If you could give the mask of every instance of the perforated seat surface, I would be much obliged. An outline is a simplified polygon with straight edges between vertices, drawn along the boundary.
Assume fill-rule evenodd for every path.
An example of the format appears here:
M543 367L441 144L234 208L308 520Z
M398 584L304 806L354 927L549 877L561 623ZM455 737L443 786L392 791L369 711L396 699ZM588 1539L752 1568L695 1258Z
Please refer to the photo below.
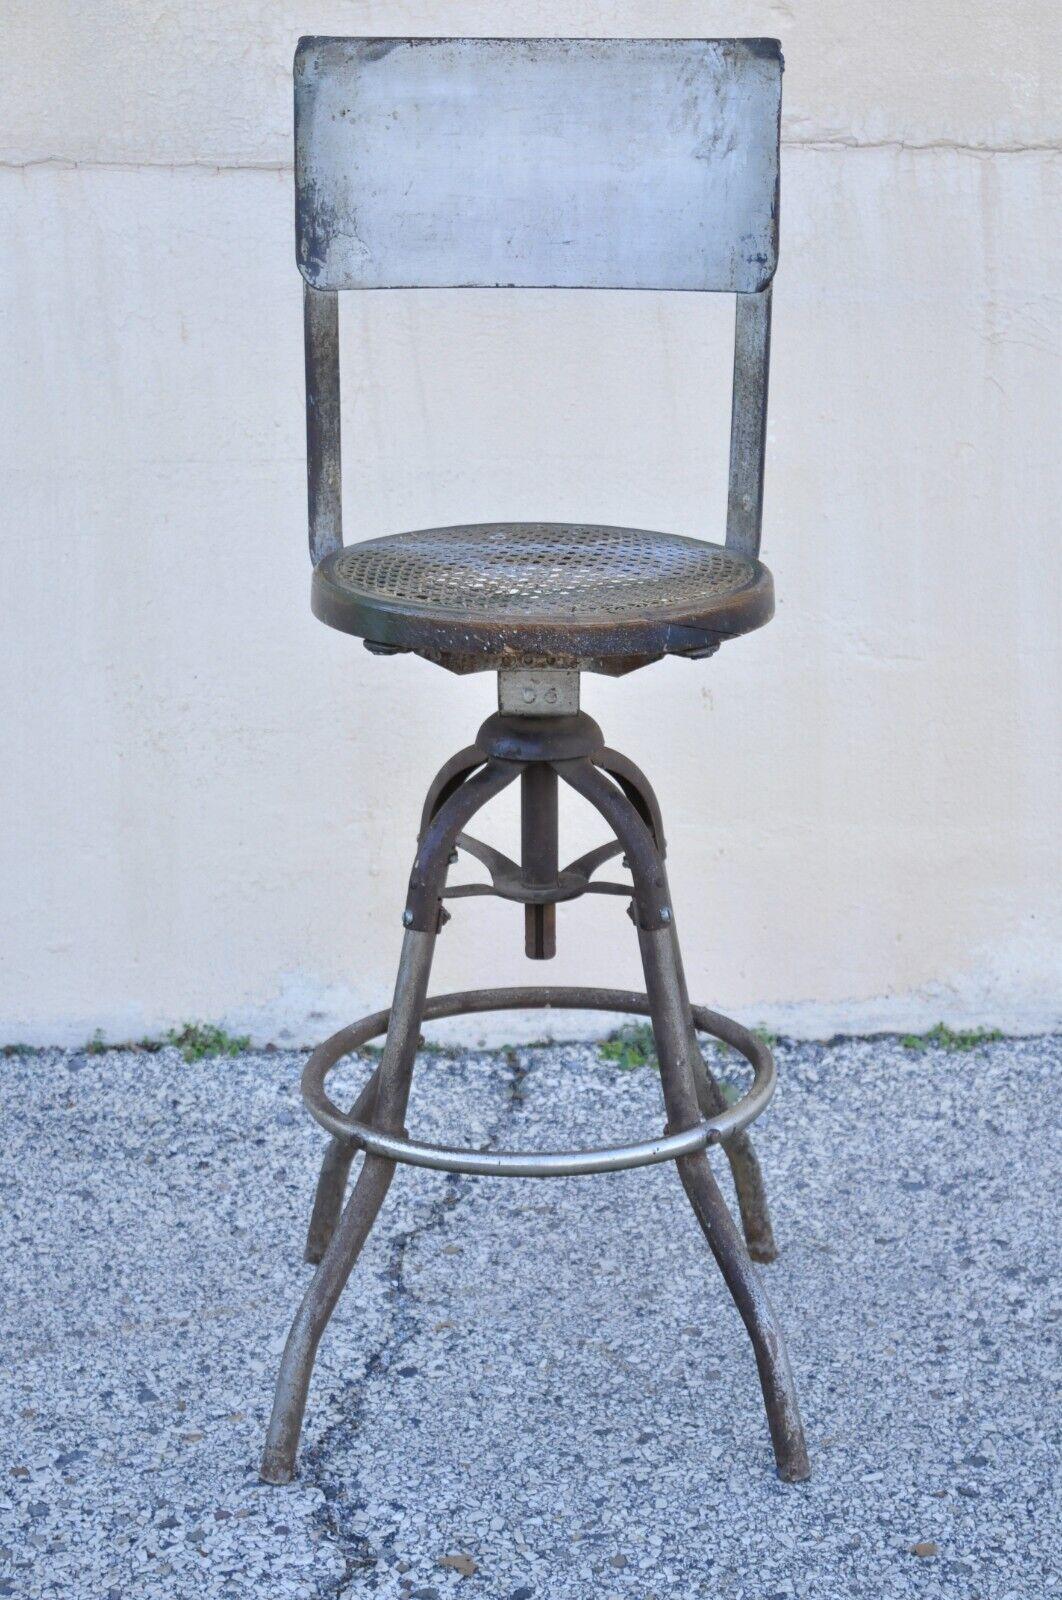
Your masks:
M542 523L491 523L403 533L348 546L326 557L314 571L314 612L329 624L375 642L438 657L461 656L463 665L495 666L497 657L604 664L630 659L632 666L667 652L701 653L768 620L774 607L770 574L759 562L721 546L673 534L597 525Z

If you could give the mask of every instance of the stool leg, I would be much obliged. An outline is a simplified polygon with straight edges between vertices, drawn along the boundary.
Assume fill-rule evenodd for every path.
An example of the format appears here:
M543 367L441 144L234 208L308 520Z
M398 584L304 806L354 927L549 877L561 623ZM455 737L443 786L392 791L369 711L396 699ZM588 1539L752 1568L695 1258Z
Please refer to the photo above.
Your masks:
M767 1264L776 1259L778 1252L774 1237L761 1169L748 1133L742 1132L722 1142L730 1166L747 1246L753 1260ZM661 813L657 798L645 774L628 758L617 751L606 748L594 760L594 765L610 775L633 803L650 830L661 856L666 854ZM725 1110L726 1102L717 1082L698 1051L693 1064L700 1109L706 1117Z
M748 1133L738 1133L722 1142L733 1178L746 1243L753 1261L775 1261L777 1251L760 1164ZM664 822L661 817L661 806L645 773L618 750L605 749L593 759L593 764L619 784L652 834L657 849L664 857ZM697 1049L693 1064L697 1087L697 1098L705 1117L713 1117L726 1108L726 1101L710 1068Z
M779 1475L784 1481L799 1482L811 1475L795 1388L782 1331L768 1296L715 1181L705 1151L677 1160L680 1179L745 1325L754 1350ZM696 1125L699 1113L692 1059L699 1052L692 1031L689 1004L673 927L638 931L670 1132Z
M441 910L441 893L454 840L478 809L519 775L519 764L490 761L469 775L440 804L421 839L411 873L404 922L406 928L385 1045L377 1071L364 1093L373 1092L373 1125L384 1132L402 1131ZM356 1185L331 1235L294 1319L283 1354L260 1472L264 1481L281 1485L292 1480L307 1394L318 1344L380 1209L394 1174L395 1161L367 1153ZM319 1187L321 1234L328 1228L350 1164L335 1151L327 1153ZM310 1245L319 1238L311 1225Z
M484 765L487 758L474 744L457 753L444 764L430 786L425 799L422 811L418 839L423 837L437 812L449 796L459 788L471 772Z
M779 1478L786 1482L802 1482L810 1476L810 1466L796 1392L783 1333L766 1290L751 1261L713 1175L705 1152L677 1162L684 1189L742 1318L754 1350Z
M673 912L663 861L646 824L635 805L611 779L587 762L558 763L559 774L599 810L624 846L633 878L640 947L670 1132L684 1131L700 1122L694 1062L700 1059L674 926ZM783 1334L769 1299L713 1177L704 1151L677 1160L681 1181L749 1335L754 1350L779 1476L785 1481L801 1481L811 1474L799 1409Z
M438 916L438 902L432 891L441 889L453 844L467 820L489 797L514 780L519 768L490 763L479 749L472 745L454 755L442 767L431 784L422 811L418 840L421 846L414 867L414 881L420 880L434 927ZM321 1168L303 1258L313 1265L319 1264L338 1221L356 1148L348 1142L335 1139L327 1147ZM371 1119L379 1073L378 1068L349 1114L359 1120ZM483 768L475 782L468 782L472 775ZM426 876L433 881L424 889L423 881Z
M304 1251L304 1261L314 1265L319 1264L335 1229L344 1201L350 1168L358 1147L350 1142L336 1137L329 1142L323 1159ZM373 1117L380 1070L378 1066L351 1109L350 1116L358 1121L370 1121Z
M345 1198L350 1169L357 1150L355 1146L336 1137L330 1140L323 1158L304 1249L304 1261L315 1266L319 1264L337 1225Z
M776 1259L778 1252L774 1237L760 1165L747 1131L743 1130L722 1141L722 1146L730 1166L747 1248L753 1261L769 1263ZM719 1085L698 1049L692 1063L698 1102L704 1117L710 1117L724 1111L727 1102Z
M298 1309L284 1349L261 1468L261 1477L268 1483L283 1484L294 1478L296 1454L310 1380L318 1344L381 1207L394 1174L395 1162L368 1153L357 1181ZM435 934L413 931L405 934L387 1038L378 1071L374 1110L374 1125L392 1132L403 1127L435 939Z
M646 775L628 758L616 750L605 748L593 760L593 764L612 777L635 807L652 834L654 842L662 857L667 855L661 811L656 795Z

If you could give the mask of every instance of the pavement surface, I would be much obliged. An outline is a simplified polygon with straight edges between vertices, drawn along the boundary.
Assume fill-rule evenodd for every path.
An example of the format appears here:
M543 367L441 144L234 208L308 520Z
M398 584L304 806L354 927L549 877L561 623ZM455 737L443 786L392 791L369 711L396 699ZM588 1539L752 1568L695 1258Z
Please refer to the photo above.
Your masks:
M1003 1041L960 1054L879 1039L779 1047L780 1094L756 1129L782 1254L764 1273L788 1334L813 1460L812 1482L788 1487L775 1480L750 1348L672 1169L523 1184L401 1171L322 1346L309 1402L298 1481L284 1490L259 1485L256 1469L279 1353L306 1275L300 1248L324 1137L302 1112L296 1090L302 1055L266 1052L188 1065L177 1052L39 1053L0 1060L7 1122L0 1158L4 1277L0 1411L0 1594L27 1600L354 1600L671 1600L675 1597L1029 1600L1062 1594L1062 1524L1059 1517L1059 1111L1062 1040ZM613 1142L660 1129L659 1082L651 1067L623 1072L586 1044L422 1056L408 1124L422 1138L529 1147Z

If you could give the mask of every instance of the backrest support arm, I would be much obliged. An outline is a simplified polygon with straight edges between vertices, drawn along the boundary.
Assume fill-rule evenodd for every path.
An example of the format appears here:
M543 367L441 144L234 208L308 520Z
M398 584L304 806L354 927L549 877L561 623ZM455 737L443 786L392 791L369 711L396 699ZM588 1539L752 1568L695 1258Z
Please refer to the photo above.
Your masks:
M304 282L304 322L309 533L310 558L315 565L328 554L342 547L340 380L338 334L338 294L314 290Z
M736 294L734 363L726 546L744 555L755 558L760 549L765 455L771 323L771 284L756 294Z

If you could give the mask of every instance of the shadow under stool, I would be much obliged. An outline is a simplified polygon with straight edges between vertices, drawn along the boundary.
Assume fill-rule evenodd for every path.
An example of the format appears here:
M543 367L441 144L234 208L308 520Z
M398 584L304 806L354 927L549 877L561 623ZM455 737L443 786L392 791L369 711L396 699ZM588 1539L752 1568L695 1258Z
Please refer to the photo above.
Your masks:
M784 1338L755 1262L770 1262L776 1253L760 1171L746 1131L772 1096L775 1070L769 1047L737 1022L690 1002L675 927L660 809L647 778L579 707L581 673L619 676L674 654L697 662L773 615L772 576L759 560L771 303L777 248L778 135L782 64L776 40L303 39L295 63L297 252L304 288L312 606L319 619L362 640L376 656L410 651L453 672L496 671L500 708L440 771L427 792L402 921L405 932L391 1007L338 1032L310 1055L301 1086L310 1113L329 1134L305 1251L315 1268L283 1353L261 1472L270 1483L291 1481L316 1348L401 1163L447 1172L542 1179L672 1161L753 1344L779 1476L800 1482L810 1470ZM729 493L725 545L674 534L581 523L495 522L425 530L342 544L338 292L349 288L466 286L706 289L735 293L736 315ZM403 1125L422 1022L536 1005L647 1015L655 1037L667 1123L662 1133L627 1146L556 1152L479 1151L417 1143ZM489 893L523 906L526 956L554 957L556 904L594 893L625 898L637 934L646 991L560 987L488 989L428 997L433 950L454 902ZM561 867L557 797L566 785L598 811L609 835L602 844ZM467 831L480 808L518 782L521 814L520 860L511 859ZM338 1060L380 1036L385 1042L374 1072L348 1112L329 1099L325 1079ZM753 1067L752 1087L730 1105L701 1055L699 1032L733 1045ZM706 1153L718 1142L732 1167L742 1228L730 1216ZM462 853L486 867L490 882L449 882ZM598 875L619 856L626 879Z

